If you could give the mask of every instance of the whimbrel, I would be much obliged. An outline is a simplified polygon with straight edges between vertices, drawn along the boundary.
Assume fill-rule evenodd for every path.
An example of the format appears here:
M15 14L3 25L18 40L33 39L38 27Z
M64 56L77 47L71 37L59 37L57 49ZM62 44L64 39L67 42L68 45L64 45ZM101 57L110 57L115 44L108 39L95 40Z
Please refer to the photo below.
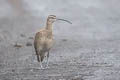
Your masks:
M34 46L36 53L37 57L37 61L40 62L41 69L45 69L44 68L42 65L43 60L45 56L45 53L47 53L47 66L48 68L48 64L49 52L53 45L53 28L52 24L56 21L60 20L65 21L71 24L72 24L70 21L63 19L58 18L54 15L49 15L47 19L46 26L40 29L40 31L36 33L34 42Z

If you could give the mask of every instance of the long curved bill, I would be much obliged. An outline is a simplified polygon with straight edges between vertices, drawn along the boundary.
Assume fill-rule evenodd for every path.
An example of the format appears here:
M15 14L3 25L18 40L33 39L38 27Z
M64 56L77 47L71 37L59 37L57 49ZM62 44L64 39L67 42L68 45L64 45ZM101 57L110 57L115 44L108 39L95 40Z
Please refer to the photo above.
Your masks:
M70 24L71 24L73 23L69 21L64 19L57 18L56 20L59 20L67 22Z

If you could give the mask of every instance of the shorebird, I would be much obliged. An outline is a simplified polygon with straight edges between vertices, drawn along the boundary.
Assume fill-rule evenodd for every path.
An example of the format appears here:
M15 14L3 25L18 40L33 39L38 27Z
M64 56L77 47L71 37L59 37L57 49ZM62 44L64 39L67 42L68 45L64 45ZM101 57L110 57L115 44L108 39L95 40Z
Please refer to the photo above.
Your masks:
M71 24L72 24L70 21L63 19L58 18L54 15L49 15L47 19L46 26L40 29L39 32L36 33L34 41L34 46L36 53L37 57L37 61L41 63L40 64L41 69L45 69L44 68L42 65L43 60L45 56L45 54L47 58L47 62L46 66L48 67L48 64L49 52L53 45L53 28L52 24L56 21L60 20L65 21ZM47 56L46 54L47 53Z

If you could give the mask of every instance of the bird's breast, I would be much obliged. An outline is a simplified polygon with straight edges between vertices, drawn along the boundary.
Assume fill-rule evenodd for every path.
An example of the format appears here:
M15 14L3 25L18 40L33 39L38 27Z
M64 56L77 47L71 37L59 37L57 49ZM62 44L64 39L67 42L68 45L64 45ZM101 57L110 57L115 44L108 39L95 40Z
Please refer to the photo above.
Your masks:
M50 50L48 49L52 48L53 44L53 40L49 39L44 39L42 42L42 47L43 45L42 49L46 50Z

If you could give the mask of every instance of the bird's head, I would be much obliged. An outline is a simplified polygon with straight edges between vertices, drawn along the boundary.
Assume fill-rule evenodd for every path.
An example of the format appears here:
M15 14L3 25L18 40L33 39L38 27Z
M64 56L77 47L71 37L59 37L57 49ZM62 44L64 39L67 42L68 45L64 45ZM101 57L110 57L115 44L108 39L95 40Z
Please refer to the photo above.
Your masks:
M54 15L49 15L47 19L48 22L51 23L55 22L56 20L56 16Z
M51 23L55 23L54 22L59 20L67 22L71 24L72 24L70 21L63 19L58 18L54 15L49 15L47 19L47 22Z

